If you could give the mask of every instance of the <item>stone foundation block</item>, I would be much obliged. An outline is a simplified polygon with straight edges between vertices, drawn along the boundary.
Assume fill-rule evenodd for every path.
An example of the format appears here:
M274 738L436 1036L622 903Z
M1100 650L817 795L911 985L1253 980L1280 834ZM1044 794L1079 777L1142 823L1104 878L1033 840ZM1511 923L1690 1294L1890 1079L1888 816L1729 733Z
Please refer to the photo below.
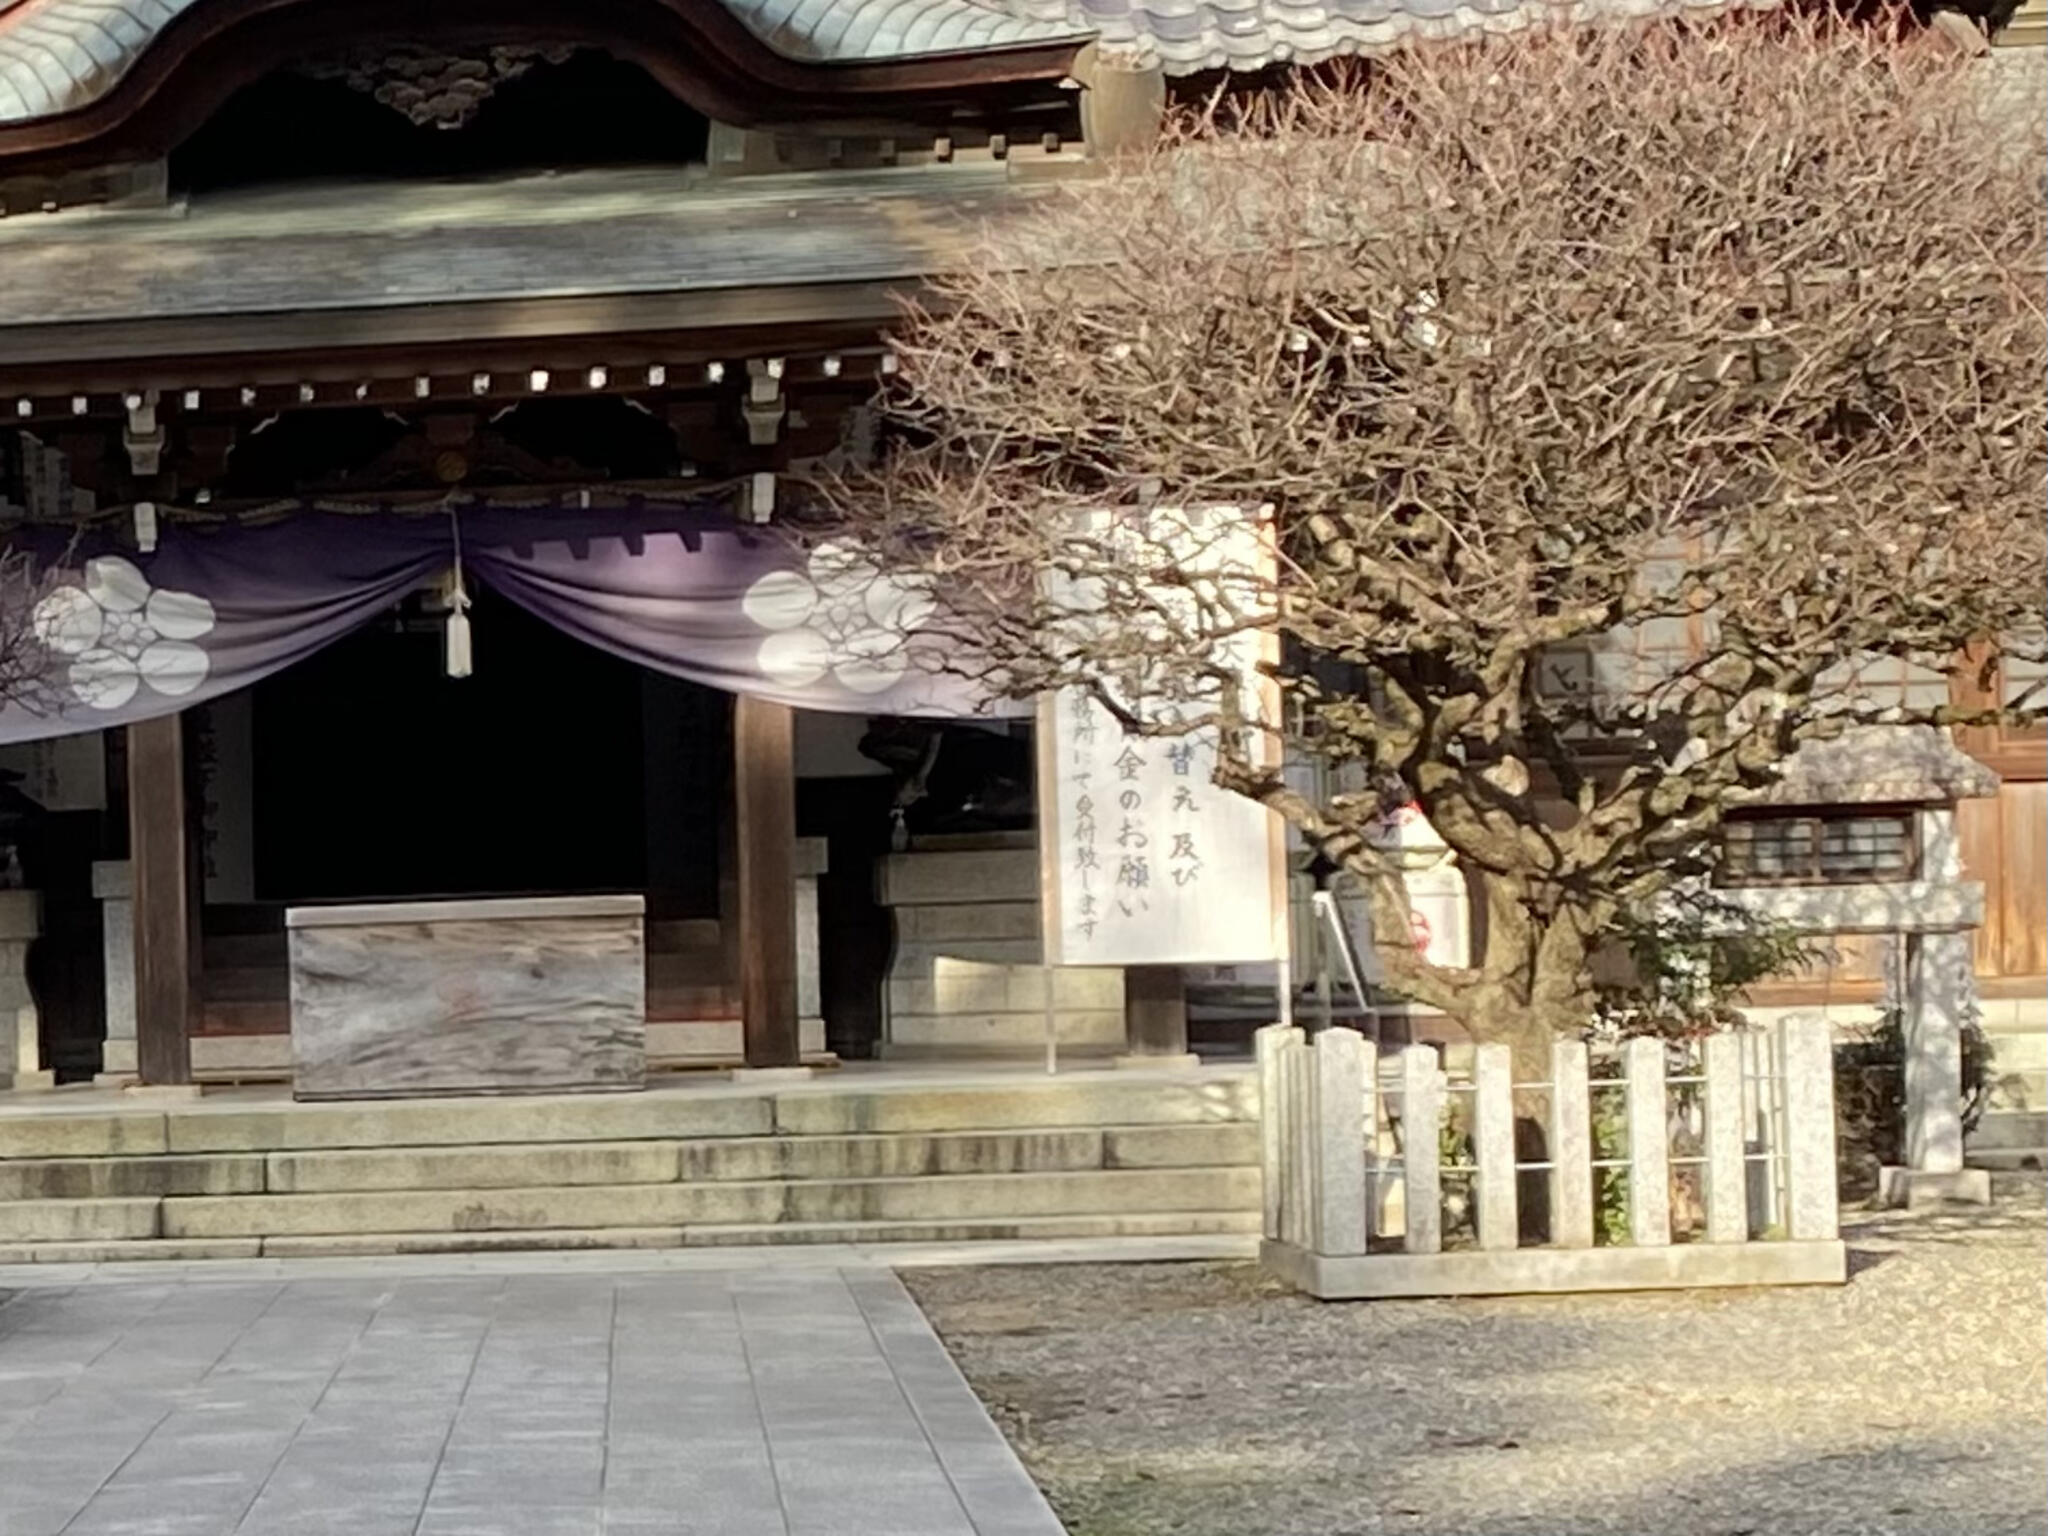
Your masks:
M1258 1126L1248 1123L1224 1123L1111 1128L1103 1132L1105 1166L1120 1169L1186 1167L1257 1166L1260 1147Z
M1248 1075L1221 1074L1169 1081L1023 1079L1000 1087L921 1088L916 1090L781 1094L774 1102L776 1129L787 1134L809 1135L1118 1125L1122 1126L1253 1121L1257 1112L1257 1085Z
M1254 1255L1260 1219L1258 1211L1230 1212L1194 1211L949 1220L794 1223L685 1229L683 1237L685 1247L788 1246L835 1244L956 1244L1001 1241L1046 1241L1064 1239L1164 1238L1210 1238L1216 1246L1204 1251L1204 1257L1248 1258ZM941 1262L958 1262L950 1253Z
M678 1142L614 1142L583 1145L510 1146L443 1151L430 1149L340 1150L276 1153L267 1158L270 1193L308 1193L389 1190L471 1189L672 1183L678 1175Z
M556 1251L677 1249L683 1243L682 1227L642 1227L459 1233L400 1233L265 1237L260 1250L265 1257L330 1258L420 1254Z
M264 1159L245 1153L205 1156L92 1157L0 1161L0 1201L89 1200L185 1195L257 1193L265 1189Z
M1987 1170L1974 1168L1937 1172L1888 1165L1880 1170L1877 1203L1890 1208L1917 1208L1952 1203L1987 1205L1991 1202L1990 1174Z
M1146 1211L1256 1211L1260 1198L1259 1170L1240 1168L916 1178L791 1185L787 1191L787 1219L806 1222L991 1219Z
M1040 1012L910 1015L890 1019L887 1055L902 1047L919 1048L929 1052L950 1049L965 1052L1027 1052L1043 1046L1046 1032L1045 1015ZM1054 1012L1055 1037L1062 1046L1120 1048L1125 1041L1122 1012L1063 1010Z
M1319 1256L1290 1244L1270 1240L1261 1245L1260 1263L1308 1294L1328 1300L1820 1284L1843 1284L1847 1276L1847 1250L1840 1240L1698 1243L1661 1246L1385 1254L1341 1257Z
M271 1110L199 1110L169 1116L169 1150L184 1152L230 1150L282 1151L337 1147L457 1146L467 1144L650 1140L732 1135L764 1135L772 1128L772 1107L765 1095L608 1095L307 1105ZM0 1146L10 1125L24 1123L0 1121ZM164 1120L155 1121L160 1139L164 1133Z
M162 1226L166 1236L309 1236L416 1232L459 1233L536 1229L662 1226L780 1219L782 1211L783 1186L760 1184L586 1186L577 1188L298 1194L165 1200Z
M166 1120L162 1113L136 1112L92 1115L36 1114L0 1117L0 1158L45 1158L146 1155L167 1152Z
M77 1200L28 1200L0 1203L0 1242L67 1242L150 1238L159 1235L159 1202L152 1198L113 1198Z

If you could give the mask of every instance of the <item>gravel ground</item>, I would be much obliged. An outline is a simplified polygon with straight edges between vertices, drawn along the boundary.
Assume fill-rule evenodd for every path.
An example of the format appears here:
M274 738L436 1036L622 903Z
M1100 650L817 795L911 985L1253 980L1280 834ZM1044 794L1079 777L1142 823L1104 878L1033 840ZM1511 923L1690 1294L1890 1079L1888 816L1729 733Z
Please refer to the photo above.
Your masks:
M1607 1531L1642 1536L2038 1536L2048 1528L2048 1182L2023 1174L2002 1180L1991 1212L1846 1215L1853 1276L1847 1288L1430 1302L1320 1303L1293 1296L1245 1264L1097 1266L915 1271L903 1277L1075 1536L1584 1536Z

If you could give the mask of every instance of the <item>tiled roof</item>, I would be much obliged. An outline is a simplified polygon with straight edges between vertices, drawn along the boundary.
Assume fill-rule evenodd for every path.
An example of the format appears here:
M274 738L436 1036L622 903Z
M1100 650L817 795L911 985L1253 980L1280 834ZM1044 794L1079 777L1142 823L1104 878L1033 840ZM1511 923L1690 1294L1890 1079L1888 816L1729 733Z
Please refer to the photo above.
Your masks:
M1011 180L1004 162L985 160L917 167L681 181L666 167L567 172L421 188L401 181L287 184L179 206L63 211L44 216L0 219L0 370L95 356L78 338L80 326L100 336L113 354L128 355L138 321L152 330L152 356L225 348L229 330L266 349L400 338L428 344L473 335L472 305L576 302L577 325L676 326L687 313L742 327L800 311L775 308L774 290L838 289L847 304L870 304L876 324L894 313L891 288L968 260L981 241L1043 196L1043 185Z
M1056 5L1049 16L1029 15L979 0L722 0L728 10L767 46L792 59L832 63L874 62L1060 41L1084 41L1093 35L1093 26ZM0 0L0 124L48 117L85 107L107 94L169 23L198 0Z
M1069 40L1080 41L1092 35L1093 27L1068 15L1064 5L1053 5L1050 15L1032 15L976 0L723 0L727 8L758 38L787 57L818 61L873 61Z
M91 104L109 91L155 38L193 0L0 0L0 122L20 121L55 115Z
M1176 75L1221 68L1246 70L1381 50L1414 39L1442 39L1479 31L1508 32L1536 23L1615 19L1774 0L722 0L758 39L789 58L821 62L870 62L1098 37L1105 57ZM0 0L0 124L53 116L89 105L109 92L167 25L197 0Z
M1479 32L1505 33L1540 24L1577 24L1726 9L1733 5L1771 6L1776 0L1010 0L1021 13L1040 18L1063 15L1087 22L1098 33L1103 54L1175 76L1216 69L1255 70L1275 64L1312 64L1335 57L1381 51L1410 41L1447 39Z

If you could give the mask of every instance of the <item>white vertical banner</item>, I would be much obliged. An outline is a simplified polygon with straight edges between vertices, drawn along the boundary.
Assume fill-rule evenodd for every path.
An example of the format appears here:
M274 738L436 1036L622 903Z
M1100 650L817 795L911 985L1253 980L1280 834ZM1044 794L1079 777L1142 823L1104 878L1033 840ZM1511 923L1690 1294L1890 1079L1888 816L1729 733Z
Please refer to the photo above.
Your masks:
M1213 784L1219 740L1213 727L1166 735L1128 734L1119 720L1083 689L1042 696L1037 717L1043 920L1048 964L1093 966L1257 963L1285 958L1285 843L1279 818L1261 805ZM1230 508L1204 514L1159 513L1175 523L1149 528L1144 541L1154 549L1172 546L1177 525L1187 526L1190 561L1257 572L1269 559L1261 520ZM1219 639L1249 699L1260 700L1270 686L1256 670L1271 637L1249 631ZM1163 701L1140 716L1151 723L1169 723L1176 705Z

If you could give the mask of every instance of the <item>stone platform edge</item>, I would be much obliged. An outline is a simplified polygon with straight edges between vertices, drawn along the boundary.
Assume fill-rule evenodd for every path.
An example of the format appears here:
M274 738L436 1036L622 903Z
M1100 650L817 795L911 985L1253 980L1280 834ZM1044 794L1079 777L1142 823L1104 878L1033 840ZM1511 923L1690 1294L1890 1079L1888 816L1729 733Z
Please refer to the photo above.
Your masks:
M1666 1247L1473 1251L1431 1254L1317 1255L1287 1243L1264 1239L1260 1246L1260 1264L1306 1294L1325 1300L1384 1299L1846 1283L1847 1253L1845 1242L1834 1240L1678 1244Z

